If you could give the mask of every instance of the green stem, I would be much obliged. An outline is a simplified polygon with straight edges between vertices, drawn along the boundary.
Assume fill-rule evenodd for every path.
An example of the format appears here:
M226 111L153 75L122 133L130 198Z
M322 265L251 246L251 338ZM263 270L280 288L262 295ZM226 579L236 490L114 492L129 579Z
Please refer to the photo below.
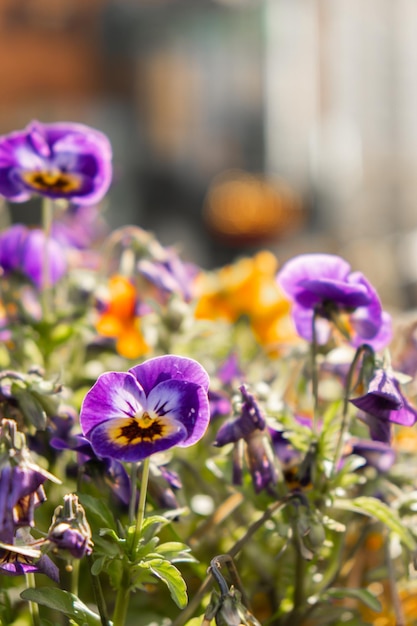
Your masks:
M312 371L311 375L312 383L313 405L313 433L317 434L318 428L318 418L319 390L318 392L319 384L317 357L317 339L316 324L318 316L316 310L313 311L312 326L311 358L311 367Z
M358 347L351 363L346 380L343 402L342 420L337 444L334 459L332 471L332 478L337 470L337 467L343 452L344 438L349 425L349 401L350 393L352 388L353 380L357 364L363 352L364 352L370 349L367 345L362 345Z
M149 476L150 461L150 457L148 457L143 461L142 470L142 474L139 500L137 516L136 521L136 526L133 545L134 549L135 549L142 530L142 527L145 514L145 510L147 491Z
M40 626L40 622L39 609L38 604L35 602L29 601L29 608L31 616L33 626ZM36 585L34 573L26 573L25 577L26 579L27 588L36 588Z
M302 611L305 600L305 590L304 586L305 582L305 561L296 540L294 540L295 562L294 584L293 603L293 607L291 624L294 626L299 623L300 618L302 614Z
M50 261L48 251L48 245L51 231L53 216L53 203L51 199L44 197L42 204L42 226L45 237L45 243L43 252L42 267L42 277L41 300L43 319L47 320L50 316L52 302L51 295L50 266Z
M136 463L132 463L131 468L131 473L130 477L131 481L131 493L129 505L129 522L132 524L135 518L136 509L137 493L138 464Z
M126 619L129 601L129 594L130 596L129 586L123 576L120 587L117 594L115 607L113 615L113 626L124 626Z
M135 529L131 551L131 560L135 561L137 547L142 529L145 512L147 488L149 478L150 458L149 456L142 462L142 473L139 502L138 506ZM122 577L122 580L117 594L115 607L113 617L113 626L124 626L128 609L130 593L130 582L128 570L126 569ZM135 473L135 483L136 481L136 472L134 473L132 467L132 477Z
M108 617L106 605L103 592L101 585L99 576L94 575L91 571L93 563L94 562L90 554L87 558L89 564L90 576L91 574L92 587L95 599L100 617L101 625L104 626L109 626L110 622Z
M390 543L390 539L387 532L386 543L386 560L388 572L389 586L390 587L391 599L392 604L396 620L396 626L405 626L406 624L404 613L398 591L396 574L393 561L391 554Z
M71 591L74 595L78 596L79 579L80 561L79 559L73 559L71 562Z

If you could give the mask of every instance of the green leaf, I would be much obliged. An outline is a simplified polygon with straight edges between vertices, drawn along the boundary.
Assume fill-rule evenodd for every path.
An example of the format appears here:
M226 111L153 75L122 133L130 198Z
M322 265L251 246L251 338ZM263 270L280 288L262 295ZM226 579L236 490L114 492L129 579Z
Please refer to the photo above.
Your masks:
M85 509L89 523L97 528L108 528L116 531L117 529L115 520L113 514L107 505L101 500L90 495L84 494L78 494L79 500Z
M192 554L190 554L191 550L187 545L180 542L167 542L158 546L155 551L158 554L162 556L167 560L171 562L198 562Z
M38 589L32 588L28 588L21 593L22 599L36 603L69 616L75 623L81 626L101 626L101 620L100 616L92 611L82 602L75 595L60 589L52 588L44 588Z
M45 430L46 426L47 418L45 411L40 403L27 389L23 389L20 384L12 383L11 388L11 393L17 400L20 408L25 417L30 423L34 425L37 430Z
M402 523L395 510L390 508L388 505L373 497L362 496L351 500L336 500L333 505L340 509L358 512L368 516L373 517L381 522L398 535L404 545L412 551L416 549L416 544L412 535L409 531Z
M170 592L172 598L179 608L184 608L188 602L186 584L179 570L172 564L165 560L159 560L155 559L146 563L146 565L154 575L166 584Z
M107 561L106 557L101 557L97 558L93 563L92 567L91 568L91 574L96 576L99 575L105 565L106 561Z
M364 604L372 610L372 611L379 612L381 611L381 605L379 601L371 592L366 589L338 588L329 588L326 592L321 599L325 600L329 598L340 599L350 598L358 600Z

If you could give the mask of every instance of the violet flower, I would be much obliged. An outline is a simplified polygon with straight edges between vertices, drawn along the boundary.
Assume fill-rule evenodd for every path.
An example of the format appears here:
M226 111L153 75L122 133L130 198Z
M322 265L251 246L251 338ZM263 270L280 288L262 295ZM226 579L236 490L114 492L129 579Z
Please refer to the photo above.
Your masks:
M67 267L65 252L60 244L51 237L47 238L41 229L30 229L21 224L16 224L0 234L0 266L6 274L13 272L19 272L26 276L39 289L43 286L44 256L46 250L48 255L49 283L54 286L66 273Z
M24 202L36 193L53 199L64 198L79 204L89 205L99 202L107 191L111 181L112 170L111 163L112 154L110 144L106 136L100 132L85 125L66 122L44 124L38 121L33 121L24 129L0 137L0 194L13 202Z
M297 331L302 338L312 341L312 326L314 311L318 316L316 328L317 341L321 344L326 343L330 335L330 322L334 322L348 336L351 343L356 346L366 343L372 346L375 339L379 350L391 340L391 324L389 315L383 312L379 298L374 288L360 272L352 272L349 264L338 256L325 254L307 254L298 256L286 262L277 275L277 280L283 290L293 301L292 313ZM348 319L341 318L344 314Z
M255 491L257 494L264 489L271 491L273 486L277 483L278 476L273 452L266 427L266 422L263 412L254 396L249 392L244 384L240 388L243 400L241 412L239 417L225 422L218 430L214 446L221 447L229 443L235 443L233 458L233 482L240 485L242 481L242 464L243 450L245 455Z
M197 442L204 434L208 426L210 415L209 404L207 395L209 383L208 375L201 365L194 360L178 356L168 355L150 359L124 373L120 372L109 372L102 374L87 394L81 407L80 420L83 433L87 438L98 456L133 462L142 460L157 452L176 446L187 447Z
M403 426L413 426L417 420L417 411L408 401L401 391L399 383L395 376L383 369L376 369L365 394L357 398L350 399L351 403L362 411L382 420L399 424Z

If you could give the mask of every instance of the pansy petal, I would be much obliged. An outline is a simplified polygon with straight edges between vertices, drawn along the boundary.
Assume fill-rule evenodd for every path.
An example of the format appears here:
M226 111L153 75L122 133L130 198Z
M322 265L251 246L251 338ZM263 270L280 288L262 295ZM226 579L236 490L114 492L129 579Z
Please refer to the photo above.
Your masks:
M389 345L393 337L392 316L383 310L379 327L376 334L370 337L370 333L366 326L364 328L363 312L363 308L360 308L352 314L350 319L353 332L352 337L350 342L353 347L359 347L365 343L371 347L375 352L379 352ZM365 324L367 324L370 317L368 313L366 313L366 320ZM371 320L371 324L374 326L375 319Z
M82 405L80 415L80 421L83 434L88 435L92 429L103 421L124 417L132 417L143 410L146 405L146 398L144 393L134 376L128 373L110 372L101 375L97 381L87 394Z
M312 341L313 335L312 327L313 321L313 310L302 307L297 304L294 304L292 314L297 333L304 339L308 341ZM321 345L326 343L330 336L331 328L329 323L325 318L317 317L315 321L316 342Z
M39 229L35 229L29 232L21 248L21 271L30 278L37 288L41 288L44 280L44 251L46 246L48 256L49 276L50 285L56 284L65 274L67 269L67 262L66 257L61 245L51 238L46 239L44 232Z
M304 281L324 280L329 279L335 281L345 282L350 271L350 265L345 261L339 257L333 255L323 254L307 254L305 255L300 255L286 262L277 274L277 278L278 282L286 294L297 300L305 291L303 284Z
M92 446L97 455L116 459L127 462L136 462L148 457L152 454L168 449L178 444L187 434L185 427L179 422L167 417L159 417L155 419L151 417L149 427L142 419L133 419L119 418L108 420L99 424L91 431L90 436Z
M166 416L183 424L188 435L177 445L188 446L194 443L200 439L206 431L210 418L210 409L207 395L201 386L192 382L176 380L168 380L155 386L149 394L147 399L149 412L153 412L162 417Z
M147 395L150 393L151 389L160 382L172 379L182 381L189 381L201 386L207 392L209 385L209 378L207 373L201 365L196 361L192 359L173 355L166 355L151 359L129 370L137 379Z
M0 266L6 271L15 270L19 268L21 259L21 250L30 230L22 224L14 224L8 229L2 232L0 238Z

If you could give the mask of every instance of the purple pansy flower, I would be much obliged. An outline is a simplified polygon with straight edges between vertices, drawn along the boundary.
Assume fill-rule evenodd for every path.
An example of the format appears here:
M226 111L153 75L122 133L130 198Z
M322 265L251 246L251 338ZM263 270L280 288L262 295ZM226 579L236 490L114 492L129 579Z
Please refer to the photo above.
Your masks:
M399 424L405 426L413 426L417 420L417 411L408 401L401 391L399 382L394 375L383 369L376 369L372 378L369 383L367 392L362 396L350 400L351 403L362 411L382 420Z
M45 249L48 255L49 281L52 285L59 281L66 272L67 268L66 258L61 245L51 237L47 238L41 229L30 229L21 224L16 224L0 234L0 266L5 273L20 272L30 279L38 289L43 286L44 260Z
M0 194L14 202L22 202L28 200L34 193L53 198L64 198L79 204L93 204L101 200L110 185L112 172L111 160L112 156L111 146L106 136L100 132L82 124L64 122L45 124L33 120L25 129L0 137Z
M177 445L184 447L194 444L203 436L209 423L210 413L207 393L209 384L208 374L200 364L192 359L171 355L167 355L150 359L124 373L120 372L109 372L102 374L87 394L81 407L80 420L83 433L89 440L96 454L102 457L115 458L122 461L139 461L153 454Z
M318 316L316 329L317 341L324 344L328 339L330 334L329 321L335 321L349 335L351 343L356 346L365 343L372 345L372 341L376 339L378 349L388 343L391 338L391 323L389 315L383 312L379 298L374 288L360 272L352 272L349 264L338 256L326 254L308 254L298 256L288 261L278 273L277 280L283 290L293 301L293 317L299 335L307 340L312 341L312 325L314 310ZM348 322L340 321L340 314L348 314Z

